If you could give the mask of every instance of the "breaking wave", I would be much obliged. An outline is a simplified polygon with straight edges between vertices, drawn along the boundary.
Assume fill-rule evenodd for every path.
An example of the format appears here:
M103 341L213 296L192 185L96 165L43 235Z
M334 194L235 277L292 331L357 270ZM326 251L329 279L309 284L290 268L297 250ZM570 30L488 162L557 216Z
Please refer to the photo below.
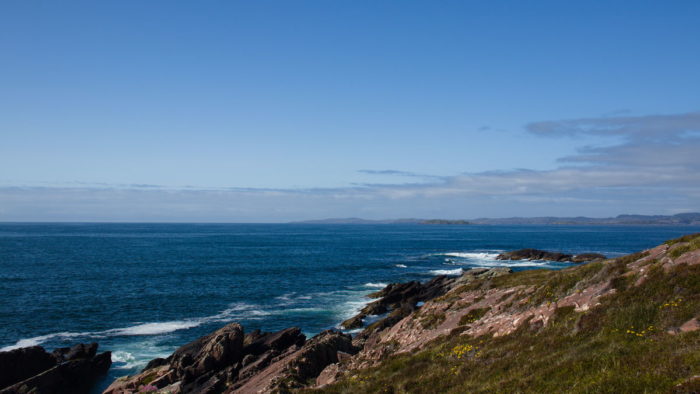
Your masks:
M6 351L24 347L35 346L51 340L63 340L77 338L103 338L125 336L148 336L166 334L171 332L193 328L206 323L229 321L235 319L255 319L264 316L270 315L270 312L259 309L254 305L243 303L231 304L229 308L215 315L198 318L159 322L141 323L121 328L117 328L100 331L76 332L62 332L54 333L28 338L20 339L14 344L0 348L0 351Z
M460 275L464 272L462 268L456 268L458 269L444 270L433 270L429 271L431 275Z

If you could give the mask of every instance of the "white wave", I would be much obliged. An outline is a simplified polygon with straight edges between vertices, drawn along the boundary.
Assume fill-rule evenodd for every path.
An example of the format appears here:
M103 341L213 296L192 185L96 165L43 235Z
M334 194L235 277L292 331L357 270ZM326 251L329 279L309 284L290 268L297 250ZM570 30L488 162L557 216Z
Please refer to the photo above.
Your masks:
M275 299L286 302L288 302L292 301L292 297L297 293L293 292L290 292L292 293L287 293L277 297L275 297Z
M365 283L363 286L370 288L384 288L389 285L388 284L380 282L367 282L369 283Z
M358 314L362 308L364 308L371 300L367 298L358 298L349 300L343 303L338 306L338 315L343 321L349 318Z
M113 368L123 370L131 370L129 372L141 369L151 360L157 358L164 358L171 354L175 350L175 346L171 345L161 344L162 338L154 337L144 337L144 339L133 341L120 345L118 349L113 349L112 354Z
M254 319L270 315L271 313L260 309L255 305L240 303L235 303L227 309L215 315L199 318L160 322L141 323L131 326L91 332L62 332L22 339L18 340L15 344L0 348L0 351L6 351L19 348L39 345L50 340L58 339L62 340L80 337L95 338L99 338L123 336L148 336L165 334L176 331L193 328L207 323L228 321L236 319Z
M145 363L142 361L138 361L131 352L124 351L114 351L111 355L112 362L115 363L113 368L118 369L132 369L140 366Z
M0 349L0 351L7 351L25 347L36 346L49 340L56 338L66 339L71 338L83 336L86 334L92 334L90 333L82 333L64 332L60 332L29 338L19 340L13 345L6 346Z
M446 270L432 270L431 269L430 274L435 275L461 275L463 272L462 268L456 268L458 269Z
M218 322L230 320L234 318L243 319L247 319L258 318L269 315L272 313L262 309L257 305L249 304L242 302L230 304L230 307L218 314L200 319L203 323L214 322Z
M103 331L103 333L112 336L129 336L154 335L163 334L185 329L196 327L202 324L207 320L203 319L197 319L195 320L188 320L164 322L146 323L128 327L114 329Z
M299 314L309 313L322 312L326 310L324 308L316 307L301 307L297 308L290 308L280 309L273 312L274 315L278 315Z
M395 264L395 267L400 268L407 268L407 266L403 264Z
M135 359L132 353L125 351L116 351L112 352L111 357L112 362L114 362L127 363L135 360Z
M462 258L476 260L495 260L499 253L479 252L452 252L448 253L441 254L445 256Z

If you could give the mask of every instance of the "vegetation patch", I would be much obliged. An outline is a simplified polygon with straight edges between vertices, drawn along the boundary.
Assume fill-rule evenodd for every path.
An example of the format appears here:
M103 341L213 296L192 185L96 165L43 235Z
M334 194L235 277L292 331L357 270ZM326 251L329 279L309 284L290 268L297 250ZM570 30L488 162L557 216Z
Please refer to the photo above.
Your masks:
M643 251L645 252L640 252L616 258L615 263L621 266L625 266L630 263L631 263L648 256L650 252Z
M689 242L700 237L700 233L693 233L695 234L690 234L671 240L669 240L663 243L669 246L676 245L674 244L685 242Z
M418 321L424 329L433 329L440 325L446 318L445 313L421 313L418 317Z
M687 243L683 245L679 245L669 252L669 256L674 259L688 252L700 249L700 236L696 236L694 239L690 239Z
M545 327L525 322L513 334L496 337L488 335L476 338L460 335L440 337L416 353L391 356L376 366L354 372L356 379L344 379L319 391L330 393L378 392L401 393L465 393L515 392L528 393L556 392L591 393L668 393L679 387L690 389L697 387L699 382L692 377L700 374L700 330L670 336L666 331L676 328L697 315L700 310L700 265L678 265L666 272L660 267L651 265L645 282L638 286L631 286L623 264L642 258L644 254L637 255L556 272L542 270L519 273L493 279L491 286L524 286L537 288L534 294L543 299L556 298L598 282L613 280L617 291L600 299L600 305L586 312L576 312L573 306L557 309ZM462 323L485 311L464 315Z
M470 324L475 322L482 318L491 308L487 307L483 308L474 309L469 312L461 317L459 323L460 326Z

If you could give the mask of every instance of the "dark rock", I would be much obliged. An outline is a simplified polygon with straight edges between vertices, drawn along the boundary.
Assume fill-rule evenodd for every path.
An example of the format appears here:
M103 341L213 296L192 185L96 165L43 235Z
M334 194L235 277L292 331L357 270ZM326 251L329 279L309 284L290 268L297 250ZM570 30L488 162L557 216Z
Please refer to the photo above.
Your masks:
M51 394L88 393L98 378L105 374L111 365L111 352L105 352L95 356L97 345L89 344L66 349L59 349L57 354L65 360L59 364L55 364L47 369L1 390L1 394L18 393ZM56 356L46 353L48 357L56 360ZM5 376L3 369L3 377Z
M20 348L4 352L0 352L0 389L24 380L40 373L54 367L57 363L56 359L50 354L45 351L43 347L39 346Z
M186 383L197 377L212 371L221 369L243 359L243 329L238 323L231 323L209 335L200 338L177 349L167 360L176 377Z
M280 351L294 345L300 346L304 343L306 338L301 332L300 328L296 327L292 327L273 333L267 333L259 335L257 339L253 340L250 344L245 347L244 353L258 355L270 350L275 350Z
M76 359L87 358L91 358L95 356L97 351L98 345L97 343L93 343L89 344L78 344L72 347L60 348L54 350L52 354L54 355L59 362L68 361Z
M342 322L341 325L343 328L348 329L361 328L364 324L364 316L363 314L359 314L357 315L352 317Z
M244 339L244 347L246 347L263 336L263 334L260 329L255 329L257 330L254 330L249 333L245 334Z
M551 252L535 249L522 249L514 251L507 252L497 255L496 260L543 260L563 262L564 261L571 261L572 256L571 255L555 252Z
M304 345L299 352L299 355L289 364L288 369L294 381L298 384L297 388L302 387L309 379L317 377L326 366L339 361L338 356L338 352L343 352L349 354L355 354L358 350L352 344L352 336L331 330L327 330L315 336Z
M232 323L208 335L200 338L179 348L168 359L154 359L140 374L116 380L105 392L114 394L137 391L139 387L147 383L161 389L186 393L220 393L243 384L282 358L299 350L307 340L299 328L294 327L271 333L264 333L256 330L244 335L243 328L238 324Z
M604 255L596 253L586 253L575 255L565 254L556 252L552 252L535 249L521 249L518 250L507 252L500 254L495 258L498 260L544 260L562 262L570 262L579 263L607 258Z
M589 262L590 261L605 260L607 257L604 255L597 253L582 253L584 254L579 254L574 256L571 260L572 262L577 263Z
M226 393L287 393L307 386L309 382L314 380L328 365L339 362L339 354L347 355L356 354L359 349L355 348L352 344L352 339L350 335L335 331L327 330L313 337L300 348L292 352L288 352L271 361L268 366L254 376L246 377L241 376L242 380L228 389Z
M361 310L359 314L341 323L341 326L346 329L362 327L364 318L373 315L380 315L392 311L400 309L412 311L418 302L424 302L443 295L448 291L455 282L457 278L444 276L438 276L425 283L414 281L403 283L390 284L380 291L373 293L373 296L378 299L368 304Z
M255 356L251 354L247 354L243 359L241 363L242 366L244 367L250 364L255 361L256 357Z
M144 371L148 370L168 364L168 360L164 358L155 358L147 363L146 367L142 370Z

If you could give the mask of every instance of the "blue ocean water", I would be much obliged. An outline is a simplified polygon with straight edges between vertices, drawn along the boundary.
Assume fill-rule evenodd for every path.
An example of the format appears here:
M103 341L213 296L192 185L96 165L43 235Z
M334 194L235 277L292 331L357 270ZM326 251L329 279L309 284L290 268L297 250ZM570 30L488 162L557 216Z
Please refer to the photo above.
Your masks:
M48 349L88 341L98 341L102 350L112 350L114 363L106 383L115 377L135 372L152 358L169 355L175 348L232 321L240 322L248 330L257 328L270 331L298 325L309 335L335 326L355 313L367 300L364 296L390 282L428 279L437 274L457 274L470 267L510 266L515 269L562 268L569 263L516 261L506 262L493 260L497 252L529 247L572 253L597 252L612 256L634 252L700 229L687 226L482 226L396 225L224 224L5 224L0 225L0 349L40 344Z

